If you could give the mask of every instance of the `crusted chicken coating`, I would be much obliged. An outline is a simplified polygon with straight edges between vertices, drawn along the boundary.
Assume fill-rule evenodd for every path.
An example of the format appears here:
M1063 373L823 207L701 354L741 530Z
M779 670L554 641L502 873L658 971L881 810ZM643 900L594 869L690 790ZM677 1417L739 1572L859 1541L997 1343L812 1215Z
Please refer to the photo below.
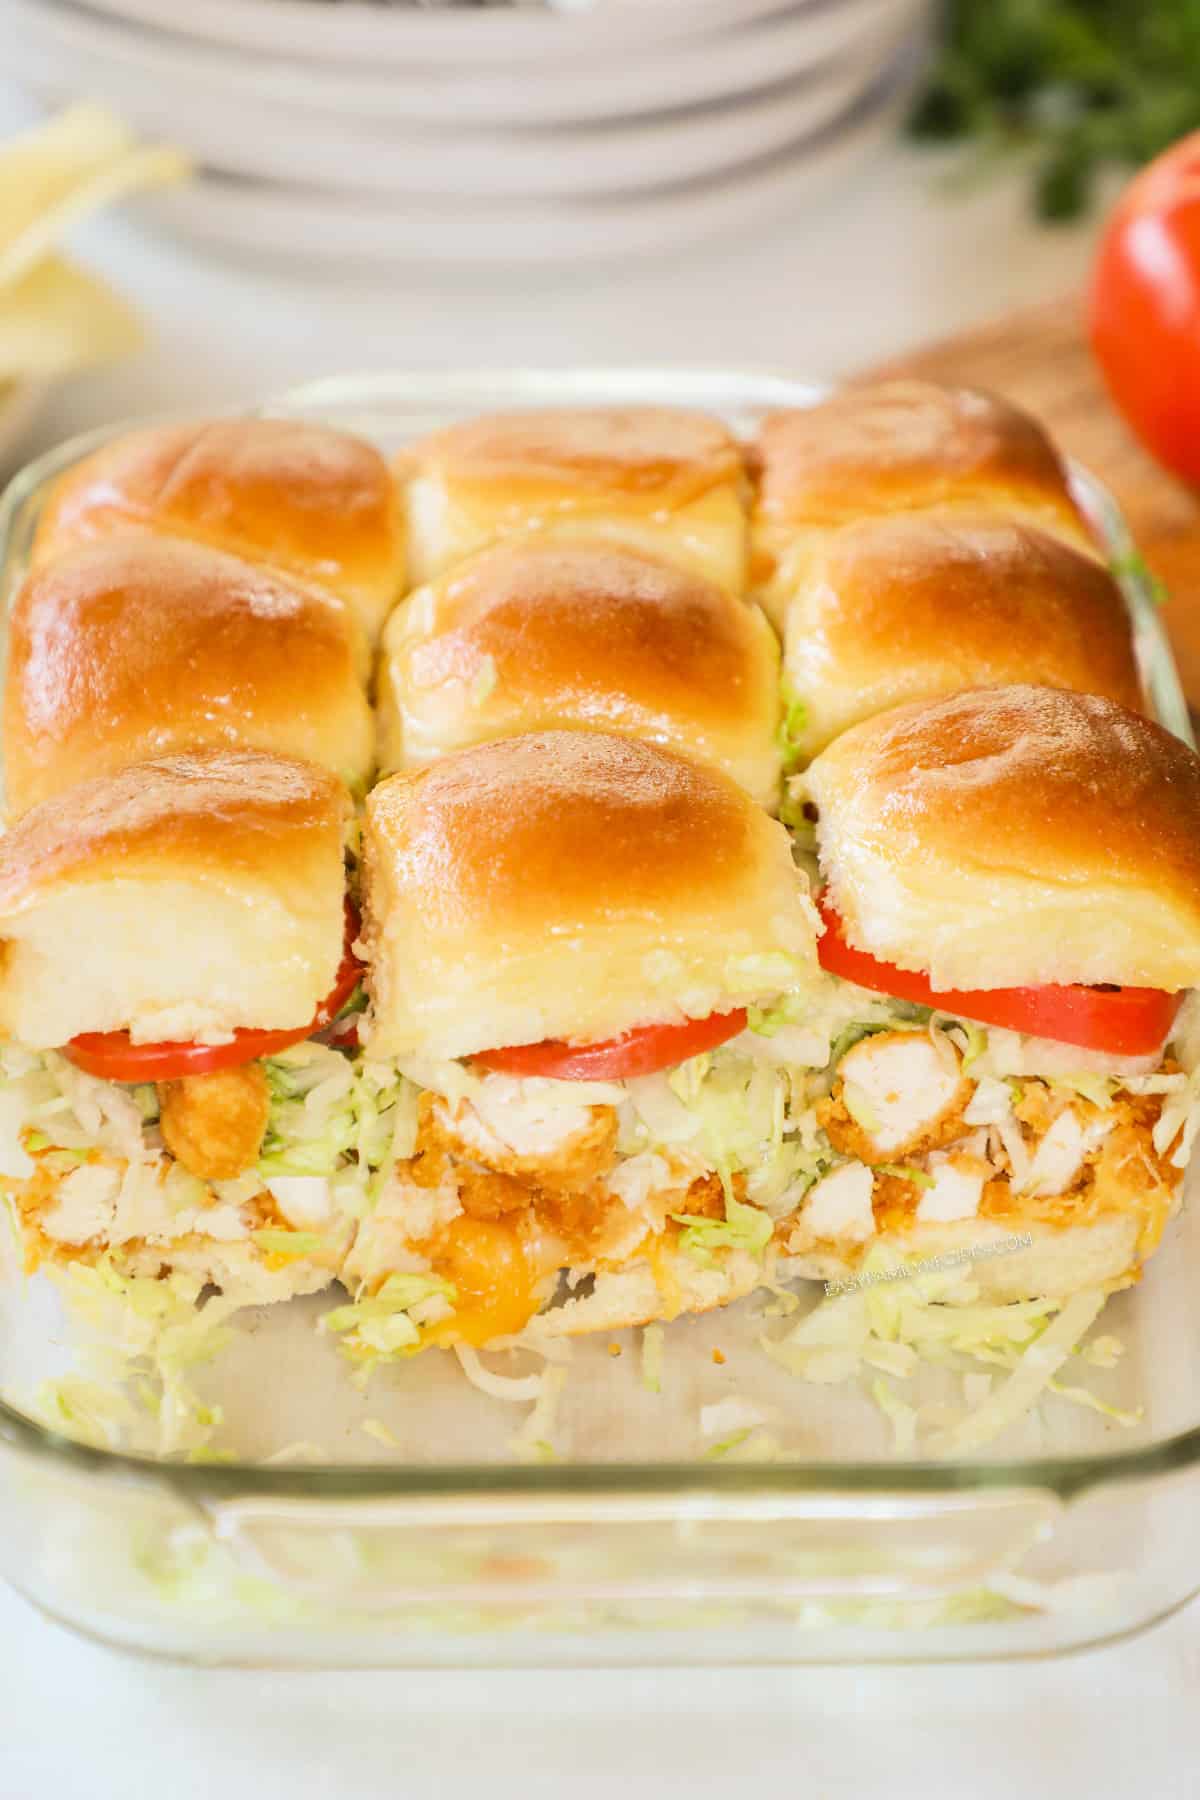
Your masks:
M609 1173L615 1163L618 1126L616 1109L608 1105L587 1108L587 1125L561 1135L551 1134L542 1126L536 1146L502 1138L467 1101L454 1105L426 1093L421 1098L423 1148L445 1150L456 1158L532 1185L544 1193L576 1193Z
M413 1157L397 1167L396 1176L411 1188L453 1195L454 1212L434 1225L428 1237L419 1228L413 1232L413 1245L438 1263L446 1232L456 1231L458 1217L503 1227L536 1242L549 1267L586 1263L598 1257L629 1255L646 1235L663 1231L675 1212L721 1220L725 1215L724 1191L719 1176L684 1173L647 1199L646 1212L633 1212L593 1169L602 1155L606 1171L616 1158L607 1131L609 1108L592 1108L599 1116L586 1133L575 1133L576 1164L570 1170L562 1154L551 1155L546 1167L547 1184L529 1172L520 1177L465 1159L460 1141L445 1132L441 1101L426 1093L420 1101L418 1141ZM741 1175L734 1177L734 1192L741 1198L746 1183Z
M983 1177L977 1208L979 1218L1008 1224L1048 1226L1064 1230L1091 1223L1104 1215L1135 1211L1141 1223L1140 1255L1149 1255L1178 1202L1179 1173L1154 1146L1153 1133L1161 1108L1161 1098L1120 1093L1103 1109L1055 1091L1042 1082L1026 1078L1016 1110L1022 1121L1022 1137L1032 1166L1049 1131L1068 1117L1080 1122L1080 1146L1052 1188L1023 1186L1014 1179L1010 1158L1001 1141L994 1136L986 1159L955 1152L944 1158L934 1156L923 1168L934 1173L944 1163L967 1169ZM903 1231L921 1211L929 1189L896 1171L876 1174L873 1186L873 1211L879 1233ZM919 1176L922 1167L910 1157L907 1161ZM924 1216L932 1216L926 1201Z
M160 1127L167 1150L193 1174L205 1180L233 1179L257 1161L269 1117L269 1090L262 1064L250 1063L237 1067L159 1083Z
M944 1035L936 1045L928 1031L887 1030L863 1039L842 1057L832 1092L818 1107L818 1118L835 1150L869 1165L907 1159L950 1144L968 1133L962 1116L973 1092L973 1084L962 1075L958 1051Z

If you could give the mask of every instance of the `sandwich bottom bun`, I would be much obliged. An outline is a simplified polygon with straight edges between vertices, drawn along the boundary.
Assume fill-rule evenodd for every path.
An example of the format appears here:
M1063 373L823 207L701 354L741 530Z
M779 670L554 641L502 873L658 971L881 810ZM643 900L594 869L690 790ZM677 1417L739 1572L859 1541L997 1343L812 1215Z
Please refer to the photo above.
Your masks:
M1142 1260L1139 1245L1141 1222L1134 1214L1110 1214L1090 1223L1062 1228L1033 1222L1012 1224L972 1219L936 1224L921 1224L873 1241L908 1265L902 1273L862 1272L863 1247L820 1246L781 1258L776 1271L779 1280L806 1279L831 1284L847 1283L847 1292L892 1284L922 1275L954 1275L969 1281L982 1301L1001 1303L1070 1295L1086 1289L1126 1287L1138 1279Z
M732 1252L717 1267L703 1268L678 1249L620 1271L599 1273L582 1292L548 1308L530 1321L526 1340L569 1338L595 1332L613 1332L722 1308L768 1286L803 1281L846 1285L847 1293L901 1283L921 1275L948 1274L970 1282L978 1301L998 1304L1051 1297L1061 1299L1081 1291L1101 1288L1113 1291L1136 1282L1140 1272L1138 1220L1131 1216L1114 1216L1067 1229L1034 1225L1016 1228L976 1220L924 1226L878 1241L907 1266L899 1272L862 1275L861 1245L842 1251L830 1246L763 1262L744 1252Z
M567 1338L600 1331L615 1331L668 1320L679 1315L707 1313L749 1295L762 1285L768 1266L746 1252L730 1252L721 1265L705 1269L680 1250L660 1251L653 1265L645 1261L619 1271L600 1272L591 1280L586 1291L574 1294L533 1318L525 1336L532 1342L540 1338Z
M920 1276L948 1275L970 1283L972 1301L995 1304L1051 1298L1059 1301L1086 1290L1116 1291L1139 1280L1141 1221L1132 1215L1111 1215L1086 1224L1061 1229L1035 1223L1016 1227L980 1220L918 1226L874 1241L898 1260L895 1272L880 1267L864 1273L862 1247L825 1245L797 1254L784 1253L762 1260L744 1251L731 1251L711 1267L700 1266L687 1252L660 1246L652 1260L636 1261L624 1269L568 1272L566 1297L553 1281L546 1281L542 1306L519 1334L520 1341L535 1349L538 1342L617 1332L717 1310L792 1282L821 1283L833 1298L841 1283L848 1294L901 1285ZM450 1321L450 1328L430 1340L445 1345L459 1341Z
M195 1234L168 1245L140 1244L120 1250L121 1265L131 1276L157 1278L174 1274L191 1276L245 1307L274 1304L324 1291L336 1280L336 1270L318 1257L275 1259L252 1245L220 1243Z

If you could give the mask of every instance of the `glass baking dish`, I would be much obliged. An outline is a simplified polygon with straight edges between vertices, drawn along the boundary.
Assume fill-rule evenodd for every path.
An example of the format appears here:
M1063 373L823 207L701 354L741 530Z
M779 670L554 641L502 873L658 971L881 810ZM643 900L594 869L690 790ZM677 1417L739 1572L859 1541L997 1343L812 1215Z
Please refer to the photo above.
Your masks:
M0 1292L0 1571L34 1604L84 1633L133 1649L203 1662L313 1666L861 1661L1041 1655L1142 1628L1200 1590L1200 1309L1200 1223L1186 1205L1140 1285L1108 1302L1102 1327L1126 1346L1118 1366L1089 1380L1107 1404L1144 1409L1133 1424L1051 1398L974 1460L913 1461L896 1456L886 1420L858 1389L799 1383L760 1353L764 1303L754 1298L713 1317L679 1320L667 1330L661 1392L649 1391L635 1332L573 1345L555 1427L562 1460L529 1462L513 1446L514 1408L469 1386L444 1352L378 1371L364 1394L311 1325L329 1298L248 1313L208 1379L243 1461L183 1462L94 1448L50 1431L27 1410L39 1380L71 1353L68 1327L44 1292L11 1271ZM388 451L451 419L498 407L648 401L710 408L746 432L769 407L810 403L819 390L771 375L603 369L370 375L323 381L285 394L266 410L328 421L371 437ZM1159 720L1190 742L1189 718L1153 596L1113 502L1089 474L1073 470L1078 495L1121 575L1148 699ZM107 430L61 447L15 479L0 512L0 557L6 599L22 574L47 481L108 436ZM748 1407L787 1438L772 1460L719 1459L698 1420L747 1416Z

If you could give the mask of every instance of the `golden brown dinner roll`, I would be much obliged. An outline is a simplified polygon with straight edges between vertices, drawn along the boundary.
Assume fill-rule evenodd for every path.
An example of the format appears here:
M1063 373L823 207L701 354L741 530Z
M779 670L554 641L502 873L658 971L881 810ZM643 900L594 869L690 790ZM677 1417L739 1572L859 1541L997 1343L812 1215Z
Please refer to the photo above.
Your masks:
M792 591L783 622L785 674L804 710L791 736L800 755L813 756L845 728L893 705L982 685L1027 681L1099 694L1137 711L1142 705L1128 613L1119 587L1102 565L1040 529L993 513L961 511L949 515L923 512L867 519L811 540L793 563Z
M134 1042L224 1039L234 1028L292 1028L306 1025L333 984L343 947L345 789L333 776L308 764L248 751L205 750L152 760L81 784L37 807L0 841L0 1030L29 1048L59 1047L77 1034L129 1028Z
M1104 699L1046 688L1016 686L978 690L894 709L847 730L810 765L806 785L820 812L819 850L830 893L851 945L906 969L927 971L936 990L1116 983L1173 991L1200 983L1200 757L1163 728Z
M574 730L533 734L475 747L414 773L391 776L370 794L364 828L365 937L371 971L370 1054L449 1058L547 1039L602 1040L637 1025L700 1019L800 985L815 974L814 911L790 858L786 833L722 773L641 741Z
M761 804L774 809L779 796L779 649L765 616L702 577L640 551L600 542L530 538L491 547L449 570L396 609L385 631L378 683L381 767L386 771L425 764L451 751L496 738L556 727L592 727L640 736L722 767Z
M118 532L147 529L196 540L253 561L266 563L339 596L355 614L368 638L374 640L401 589L404 571L403 527L398 497L385 458L369 443L325 426L293 420L250 417L152 427L117 437L62 474L41 514L33 548L39 563L71 546Z
M532 531L605 536L669 558L738 594L744 590L746 553L745 472L740 446L716 419L684 408L643 407L531 409L476 418L438 433L402 454L397 473L407 484L410 578L417 584L493 541Z
M994 394L904 380L844 389L817 406L771 414L763 424L755 449L759 480L752 532L755 585L771 616L779 623L792 593L789 560L799 544L813 535L872 516L925 509L984 508L1037 524L1090 553L1096 546L1071 495L1064 465L1039 422Z
M125 536L70 551L33 573L17 595L11 617L4 717L4 752L8 806L13 817L80 780L166 753L209 745L254 747L319 763L352 785L365 783L373 762L373 719L355 668L358 629L339 600L213 550L166 537Z

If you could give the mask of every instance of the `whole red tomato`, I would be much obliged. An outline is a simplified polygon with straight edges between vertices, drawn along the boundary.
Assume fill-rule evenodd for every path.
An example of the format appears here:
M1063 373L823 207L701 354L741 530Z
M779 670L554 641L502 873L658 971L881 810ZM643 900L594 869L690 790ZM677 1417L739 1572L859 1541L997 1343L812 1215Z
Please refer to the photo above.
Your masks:
M1091 282L1089 327L1093 348L1116 404L1142 441L1158 460L1193 485L1200 487L1200 135L1199 131L1183 139L1145 168L1127 189L1105 229Z

